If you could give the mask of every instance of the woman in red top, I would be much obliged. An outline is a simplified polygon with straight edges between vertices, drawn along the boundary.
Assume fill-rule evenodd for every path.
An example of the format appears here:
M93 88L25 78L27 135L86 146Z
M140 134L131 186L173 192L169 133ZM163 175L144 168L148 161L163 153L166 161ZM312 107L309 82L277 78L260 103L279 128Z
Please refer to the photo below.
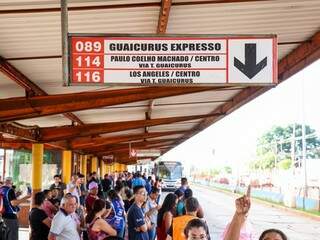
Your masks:
M44 190L43 192L45 196L45 201L44 199L43 205L42 207L45 212L50 219L53 219L54 215L56 214L58 210L56 206L51 203L50 200L52 196L51 194L51 190Z
M172 218L173 220L176 205L178 200L176 195L172 193L169 193L164 200L164 201L161 208L160 208L158 212L157 223L157 230L156 228L157 234L157 240L166 240L167 236L167 233L172 223Z
M104 219L106 210L106 203L103 199L98 199L94 201L92 211L90 211L86 217L86 222L88 225L88 231L89 239L92 240L102 240L109 236L115 236L117 235L117 231L110 226Z

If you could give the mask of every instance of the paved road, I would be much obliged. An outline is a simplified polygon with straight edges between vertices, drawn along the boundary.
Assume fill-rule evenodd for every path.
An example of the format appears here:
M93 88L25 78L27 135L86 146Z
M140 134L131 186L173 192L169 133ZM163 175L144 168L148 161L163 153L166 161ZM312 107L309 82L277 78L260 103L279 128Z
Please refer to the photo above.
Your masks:
M320 240L320 221L312 220L308 218L302 217L295 214L267 206L263 204L253 203L251 209L249 219L254 229L256 240L263 230L270 228L277 228L283 230L288 236L290 240ZM230 221L234 211L234 202L235 198L229 195L219 192L214 191L205 187L193 186L194 196L197 197L200 203L205 211L206 219L208 223L211 235L213 240L218 240L225 227L226 224Z

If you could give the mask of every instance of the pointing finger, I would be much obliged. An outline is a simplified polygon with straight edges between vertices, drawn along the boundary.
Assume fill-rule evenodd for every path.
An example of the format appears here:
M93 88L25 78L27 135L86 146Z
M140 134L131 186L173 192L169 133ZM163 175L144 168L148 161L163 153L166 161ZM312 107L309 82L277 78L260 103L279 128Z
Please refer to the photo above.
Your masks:
M251 186L250 183L247 189L246 196L246 197L250 198L251 196Z

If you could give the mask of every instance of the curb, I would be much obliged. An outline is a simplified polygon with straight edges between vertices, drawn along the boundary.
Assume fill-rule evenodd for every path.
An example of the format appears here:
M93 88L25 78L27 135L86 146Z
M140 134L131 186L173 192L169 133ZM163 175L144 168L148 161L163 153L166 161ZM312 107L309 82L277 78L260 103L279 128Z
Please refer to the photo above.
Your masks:
M305 212L295 209L268 202L253 197L251 198L253 202L259 203L270 207L279 209L283 211L290 212L299 216L305 217L313 220L320 221L320 216L315 215L310 213ZM234 196L238 197L243 196L240 194L231 192L227 190L220 189L213 186L207 186L195 183L191 183L196 186L205 188L213 190L219 192L227 194L230 196Z

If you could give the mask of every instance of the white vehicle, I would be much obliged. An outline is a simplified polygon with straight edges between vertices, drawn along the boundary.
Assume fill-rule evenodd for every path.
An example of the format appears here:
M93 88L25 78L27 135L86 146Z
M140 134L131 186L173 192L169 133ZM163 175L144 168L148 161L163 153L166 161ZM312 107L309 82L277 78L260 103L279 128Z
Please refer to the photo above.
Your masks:
M164 190L168 190L173 191L180 187L181 179L183 176L183 170L182 163L177 161L160 161L154 165L154 172L155 176L159 177L159 179L162 179L162 189Z

